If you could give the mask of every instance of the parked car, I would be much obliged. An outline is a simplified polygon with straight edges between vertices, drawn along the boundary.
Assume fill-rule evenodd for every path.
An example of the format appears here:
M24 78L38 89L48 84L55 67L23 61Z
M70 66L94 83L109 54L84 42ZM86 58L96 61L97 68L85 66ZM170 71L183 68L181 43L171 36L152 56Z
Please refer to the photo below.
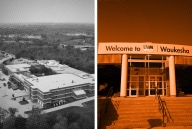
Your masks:
M2 81L5 81L5 78L3 78Z
M6 86L6 83L3 83L4 86Z

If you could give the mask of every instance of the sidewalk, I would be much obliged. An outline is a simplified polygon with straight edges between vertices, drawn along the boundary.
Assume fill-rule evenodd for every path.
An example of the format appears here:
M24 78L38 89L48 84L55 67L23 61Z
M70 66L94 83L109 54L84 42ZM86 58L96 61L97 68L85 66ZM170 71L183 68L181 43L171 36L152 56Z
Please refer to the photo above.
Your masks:
M65 108L73 106L78 106L83 107L82 103L93 100L95 99L94 95L93 97L91 97L77 101L67 104L52 108L51 109L43 110L43 113L47 113L59 110Z

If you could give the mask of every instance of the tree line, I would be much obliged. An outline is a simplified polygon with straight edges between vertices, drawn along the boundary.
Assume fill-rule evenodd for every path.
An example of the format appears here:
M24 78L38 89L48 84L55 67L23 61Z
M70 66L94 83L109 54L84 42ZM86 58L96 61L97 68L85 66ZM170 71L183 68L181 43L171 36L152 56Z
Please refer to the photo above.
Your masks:
M32 110L32 111L28 118L25 118L20 115L17 115L16 117L15 113L19 111L18 110L17 108L9 108L9 110L7 111L0 108L0 113L3 114L7 113L8 115L9 116L3 119L3 123L0 122L0 129L94 129L94 106L93 106L91 107L93 111L92 112L86 110L88 109L79 107L79 109L73 110L55 112L47 114L42 114L40 109L38 109ZM85 114L82 114L79 112L76 111L78 110L84 113Z
M28 43L14 43L12 44L0 43L0 49L7 52L14 54L16 57L17 58L21 58L21 57L30 59L35 60L56 60L63 64L69 65L71 67L90 73L94 73L94 50L81 51L80 49L75 48L72 46L68 46L62 49L58 47L58 44L49 44L46 42L42 41L38 41L38 42L32 44Z

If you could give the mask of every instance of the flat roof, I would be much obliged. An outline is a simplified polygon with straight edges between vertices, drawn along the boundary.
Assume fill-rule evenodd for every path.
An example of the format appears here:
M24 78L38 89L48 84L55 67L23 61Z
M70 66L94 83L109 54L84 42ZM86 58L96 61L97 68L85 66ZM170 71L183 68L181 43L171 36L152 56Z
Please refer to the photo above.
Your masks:
M41 77L26 79L26 81L27 81L33 85L33 86L30 87L34 88L38 88L40 91L45 92L50 92L48 91L53 90L55 89L69 87L73 86L78 85L89 83L94 83L94 79L92 78L82 78L77 75L73 74L57 74L55 75L45 76Z
M68 67L63 67L65 68L58 69L50 68L53 69L55 72L63 74L65 73L66 75L66 73L77 74L83 74L84 73L85 75L85 72L84 72L80 70L74 69L76 68Z
M10 71L14 72L18 72L18 70L21 71L26 71L30 70L25 68L29 68L31 66L28 64L16 64L14 65L6 65L6 66Z

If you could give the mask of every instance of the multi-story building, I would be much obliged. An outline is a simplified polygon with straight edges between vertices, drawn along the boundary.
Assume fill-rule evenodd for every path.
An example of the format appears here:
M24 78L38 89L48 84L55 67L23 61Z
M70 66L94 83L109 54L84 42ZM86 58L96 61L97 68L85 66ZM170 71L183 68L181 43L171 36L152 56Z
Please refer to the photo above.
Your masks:
M28 64L19 64L15 65L5 65L4 69L5 67L5 70L7 70L9 75L11 75L15 73L28 72L30 67L30 65Z
M94 79L93 75L85 74L81 74L77 75L73 74L57 74L55 75L47 76L32 78L24 79L24 88L29 95L29 97L32 101L33 102L37 102L43 107L48 107L52 105L55 106L55 105L59 105L65 103L67 98L74 97L72 98L79 99L86 98L86 90L94 90Z

